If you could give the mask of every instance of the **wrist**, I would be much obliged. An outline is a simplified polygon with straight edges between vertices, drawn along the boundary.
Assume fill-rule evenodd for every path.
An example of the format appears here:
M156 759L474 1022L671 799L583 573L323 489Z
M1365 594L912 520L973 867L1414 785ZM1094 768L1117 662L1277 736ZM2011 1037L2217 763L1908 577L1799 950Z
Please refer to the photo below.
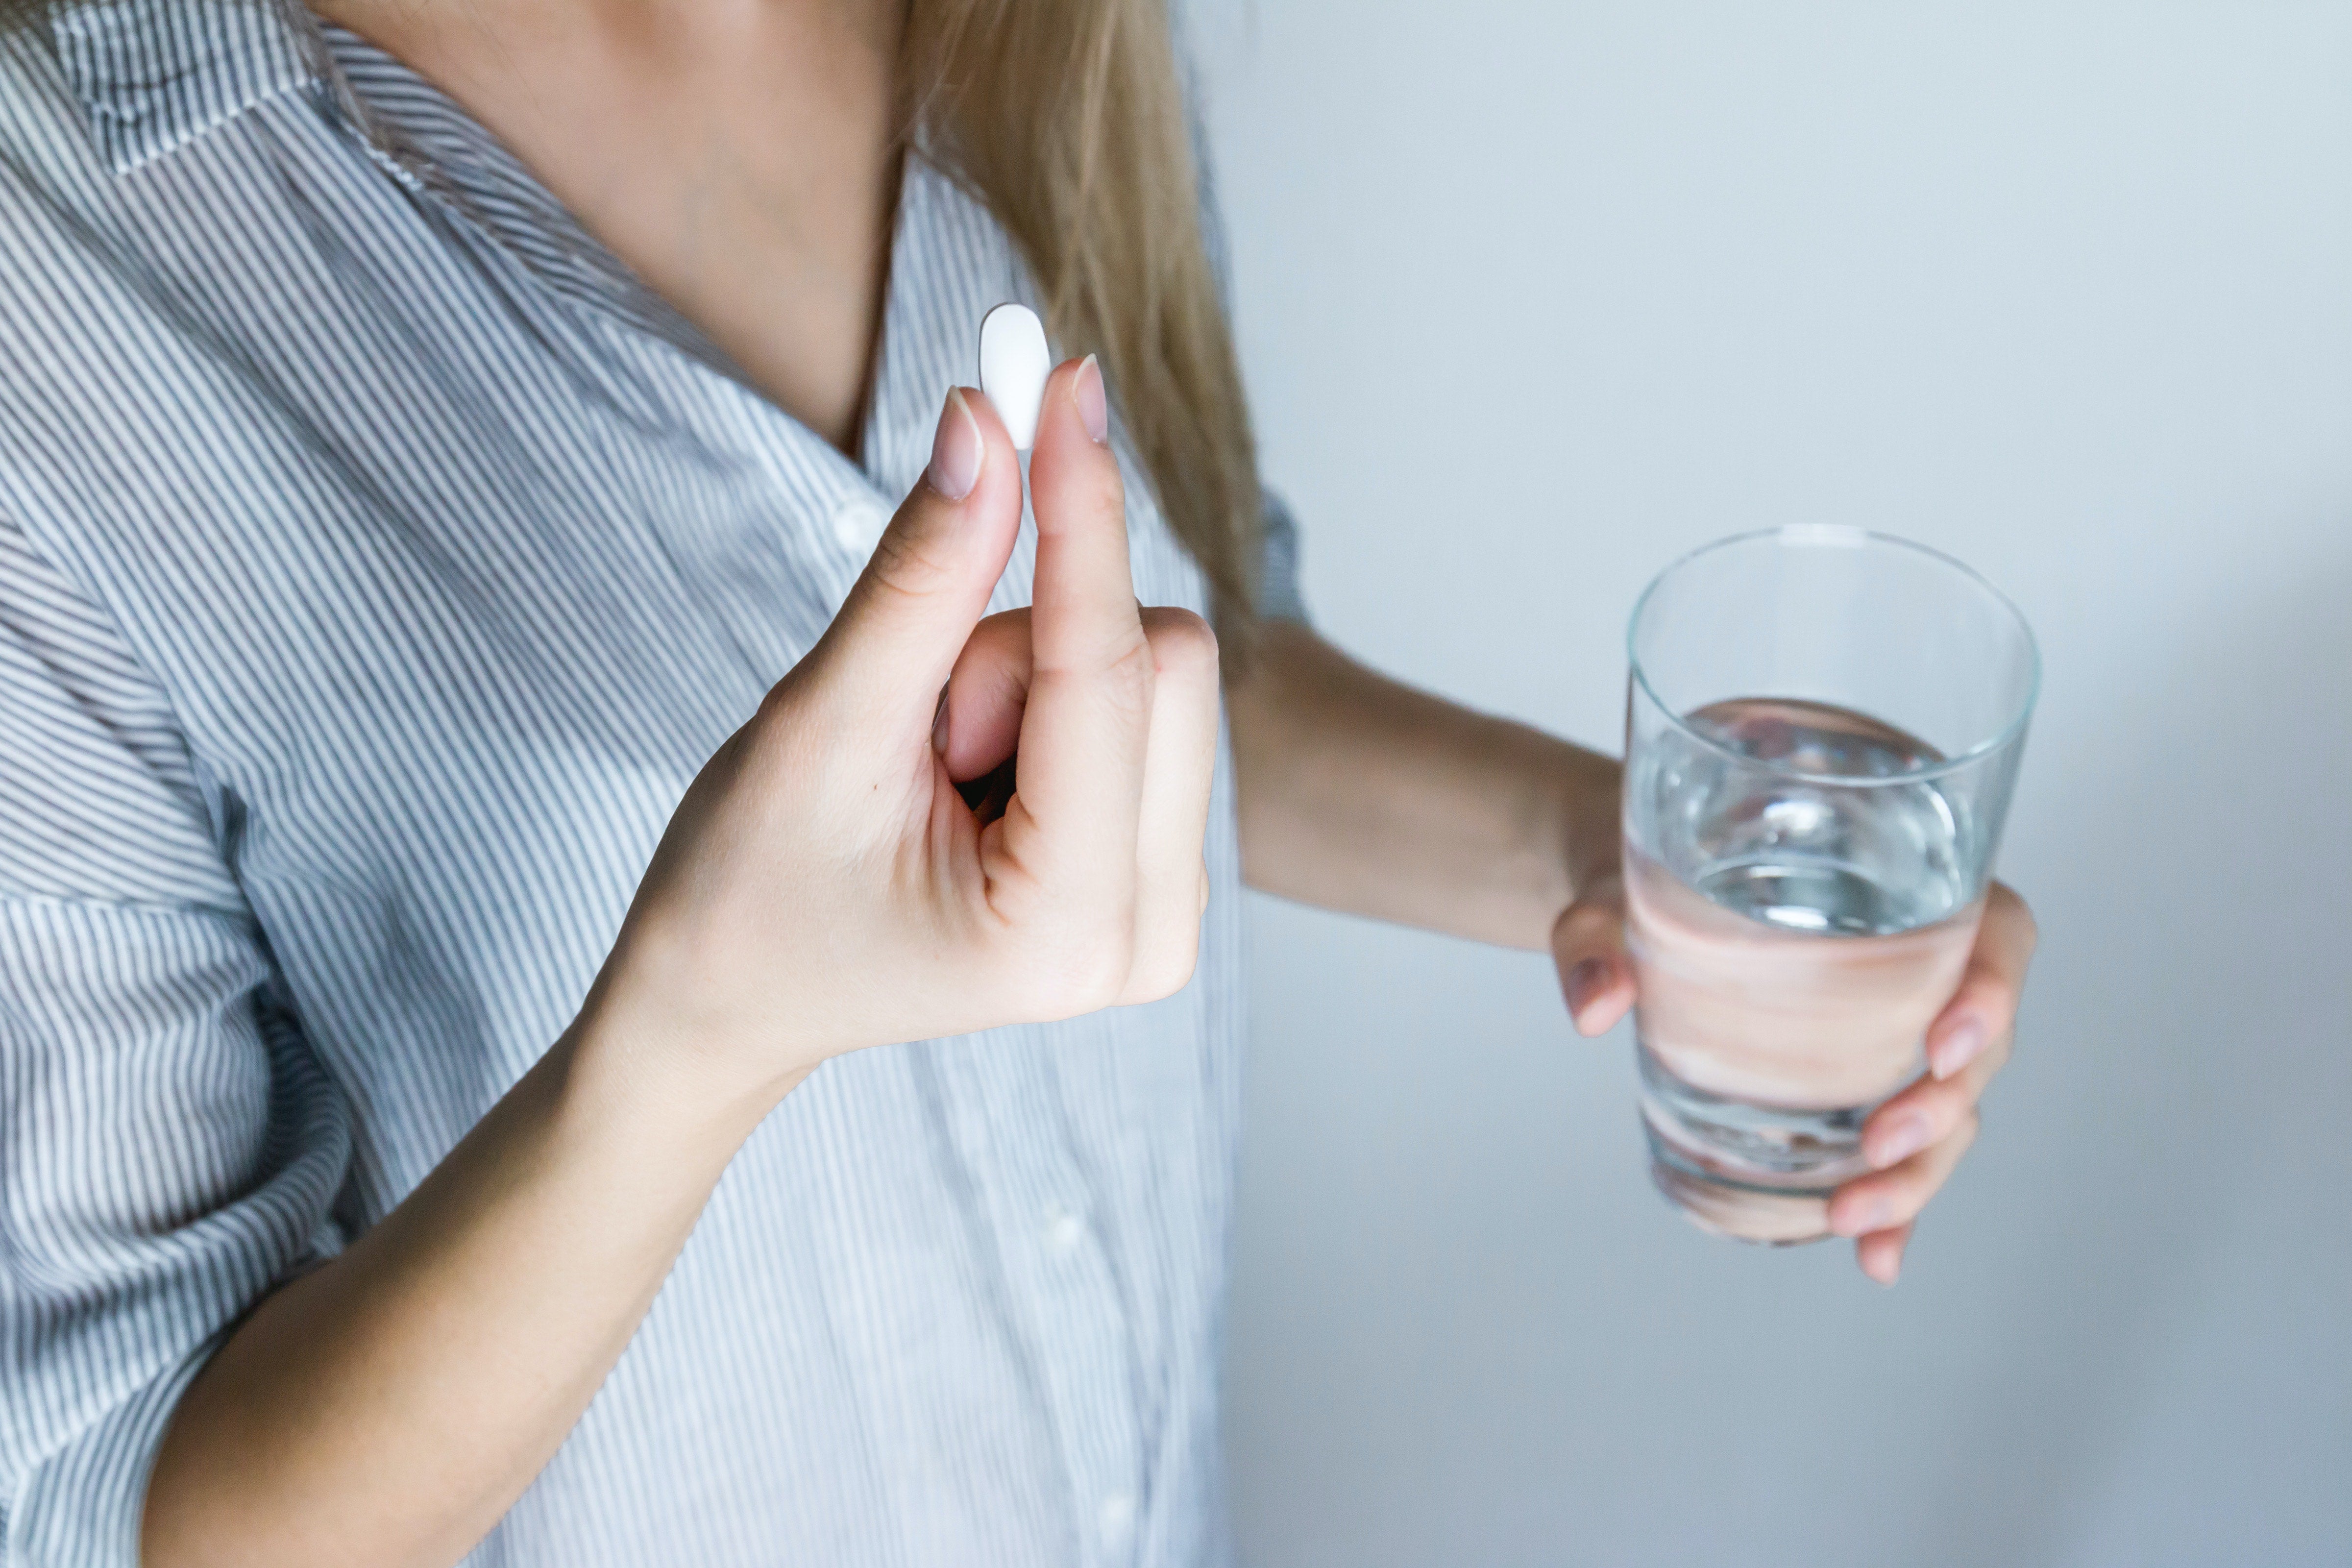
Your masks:
M1562 835L1560 862L1567 879L1562 910L1598 886L1618 879L1622 872L1622 765L1617 759L1575 747L1562 778L1563 804L1558 818Z
M640 931L625 931L560 1047L569 1054L568 1076L583 1105L625 1107L632 1117L705 1142L717 1140L730 1148L818 1065L820 1054L795 1050L788 1041L738 1041L719 1010L697 1006L686 998L710 994L694 983L685 966L664 960L661 943Z

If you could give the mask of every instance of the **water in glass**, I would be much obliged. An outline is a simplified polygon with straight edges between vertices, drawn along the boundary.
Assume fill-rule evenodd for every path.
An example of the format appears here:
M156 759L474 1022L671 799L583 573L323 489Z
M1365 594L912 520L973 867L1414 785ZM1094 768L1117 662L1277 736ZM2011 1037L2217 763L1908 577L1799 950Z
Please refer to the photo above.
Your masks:
M1864 1170L1859 1131L1870 1110L1922 1070L1924 1030L1958 985L1982 908L1970 890L1970 826L1933 779L1906 776L1942 759L1917 738L1851 709L1788 700L1744 699L1707 705L1657 739L1633 787L1654 804L1628 841L1629 941L1637 972L1643 1111L1659 1182L1705 1226L1745 1239L1790 1243L1824 1234L1828 1193Z

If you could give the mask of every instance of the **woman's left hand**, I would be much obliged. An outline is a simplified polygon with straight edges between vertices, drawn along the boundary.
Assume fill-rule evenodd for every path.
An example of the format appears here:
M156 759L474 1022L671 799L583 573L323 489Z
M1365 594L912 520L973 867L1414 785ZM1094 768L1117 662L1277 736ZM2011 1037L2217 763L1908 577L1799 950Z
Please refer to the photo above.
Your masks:
M1874 1171L1840 1187L1829 1206L1831 1232L1855 1239L1857 1264L1882 1286L1895 1284L1916 1215L1950 1174L1977 1136L1979 1100L2012 1052L2016 1007L2036 939L2035 921L2021 897L1998 882L1990 889L1979 932L1961 984L1927 1031L1928 1072L1880 1106L1864 1125L1863 1147ZM1612 875L1594 880L1555 926L1552 943L1571 1018L1581 1036L1597 1037L1612 1027L1633 1005L1635 980L1624 950L1622 884Z

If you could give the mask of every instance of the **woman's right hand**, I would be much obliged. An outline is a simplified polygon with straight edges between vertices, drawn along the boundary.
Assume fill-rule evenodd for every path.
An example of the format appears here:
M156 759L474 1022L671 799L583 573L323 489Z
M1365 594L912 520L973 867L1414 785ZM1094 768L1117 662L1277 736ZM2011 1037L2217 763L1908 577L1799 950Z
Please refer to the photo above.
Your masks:
M244 1318L182 1397L149 1482L142 1538L146 1562L181 1568L342 1563L395 1568L455 1562L482 1538L556 1451L635 1332L737 1147L772 1104L825 1057L857 1047L1061 1016L1172 992L1192 972L1204 889L1202 846L1219 717L1214 642L1197 616L1137 608L1129 573L1119 473L1106 445L1102 383L1090 366L1063 366L1049 384L1031 473L1040 531L1034 611L979 620L1019 528L1021 470L999 420L975 393L950 396L929 476L902 507L830 630L700 773L677 810L582 1016L390 1213L330 1262L281 1284ZM1002 816L983 823L954 787L1016 756L1016 791ZM945 688L945 744L932 742Z
M1108 445L1102 378L1092 360L1060 366L1047 385L1029 474L1038 535L1033 610L980 620L1019 531L1023 478L1013 447L984 395L950 392L926 475L898 510L830 629L709 763L684 796L644 879L590 1005L632 1051L740 1094L780 1094L826 1058L859 1047L1059 1018L1171 994L1192 975L1207 885L1202 850L1220 719L1216 644L1205 622L1186 610L1139 610L1129 573L1121 477ZM1013 760L1016 787L1001 817L983 822L955 787Z

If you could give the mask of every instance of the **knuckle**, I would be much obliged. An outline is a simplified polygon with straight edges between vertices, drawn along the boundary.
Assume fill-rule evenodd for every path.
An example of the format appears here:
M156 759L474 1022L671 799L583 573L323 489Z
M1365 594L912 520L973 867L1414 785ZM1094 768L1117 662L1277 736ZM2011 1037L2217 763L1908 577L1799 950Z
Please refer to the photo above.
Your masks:
M1123 478L1116 460L1087 464L1074 479L1071 499L1086 512L1118 521L1124 527L1124 489Z
M1115 460L1065 466L1057 464L1051 482L1033 485L1032 499L1040 529L1048 533L1063 533L1101 526L1125 527L1124 481Z
M1197 970L1198 944L1196 939L1171 944L1170 951L1158 955L1140 973L1133 988L1137 1001L1157 1002L1177 994L1190 984Z
M1154 606L1144 611L1141 619L1158 671L1161 676L1195 677L1217 671L1220 649L1214 631L1205 619L1191 610L1174 606Z
M2024 953L2030 955L2039 944L2039 923L2030 906L2015 889L2005 883L1994 882L1988 901L2000 918L2016 927L2017 939Z
M942 555L938 541L928 539L907 528L893 526L885 530L869 560L868 579L877 590L897 596L926 598L943 591L958 579L953 563Z
M1114 647L1101 670L1101 686L1105 695L1123 712L1141 713L1149 710L1156 683L1155 663L1151 644L1140 635Z
M1105 922L1089 931L1052 944L1045 952L1034 955L1026 966L1029 976L1025 1011L1039 1021L1056 1021L1078 1016L1117 1004L1127 988L1134 960L1131 938L1123 928Z
M1030 611L1026 606L989 615L979 621L969 636L959 659L959 666L992 658L1015 658L1025 662L1032 639Z
M1962 982L1961 992L1968 1005L1980 1011L1992 1010L1996 1012L2004 1007L2011 993L2008 983L1997 975L1979 970Z
M1129 988L1137 1000L1158 1001L1174 994L1188 986L1197 968L1201 942L1200 907L1184 899L1180 884L1154 896L1148 939L1139 941L1135 973ZM1206 867L1202 863L1202 895L1205 898Z
M1090 1013L1116 1004L1126 988L1133 965L1132 942L1103 940L1091 944L1074 973L1071 1000L1073 1014Z
M1555 928L1554 945L1560 950L1613 946L1622 943L1623 930L1622 912L1612 904L1579 901L1563 913Z
M1965 1110L1965 1097L1955 1091L1948 1082L1932 1080L1916 1089L1914 1095L1906 1097L1907 1110L1923 1118L1927 1130L1929 1145L1946 1137L1958 1123Z

